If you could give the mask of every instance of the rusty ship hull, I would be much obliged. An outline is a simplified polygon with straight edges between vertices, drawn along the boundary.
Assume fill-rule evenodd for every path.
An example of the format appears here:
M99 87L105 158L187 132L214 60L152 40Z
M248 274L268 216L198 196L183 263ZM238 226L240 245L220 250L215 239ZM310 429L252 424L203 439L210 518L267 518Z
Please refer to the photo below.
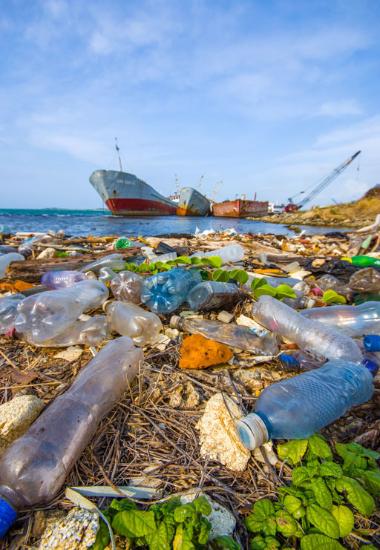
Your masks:
M177 208L177 212L176 212L178 216L207 216L210 212L210 201L203 195L198 191L190 187L186 187L181 189Z
M241 218L261 216L268 213L269 203L268 201L245 200L241 199L235 199L237 200L226 201L219 203L214 203L212 207L212 215L218 217L228 217Z

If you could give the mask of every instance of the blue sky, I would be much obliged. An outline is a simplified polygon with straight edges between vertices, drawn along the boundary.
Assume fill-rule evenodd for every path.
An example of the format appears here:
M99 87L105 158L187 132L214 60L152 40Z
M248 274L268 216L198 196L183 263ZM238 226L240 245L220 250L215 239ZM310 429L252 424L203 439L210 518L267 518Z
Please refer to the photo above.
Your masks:
M380 180L380 2L376 0L242 0L107 0L3 0L0 7L0 160L2 175L0 207L41 207L100 208L100 199L87 180L95 168L117 168L113 137L118 136L125 167L167 195L174 191L176 175L181 185L192 185L220 200L242 193L278 202L316 182L358 149L363 149L359 165L351 166L331 187L313 202L319 204L356 198Z

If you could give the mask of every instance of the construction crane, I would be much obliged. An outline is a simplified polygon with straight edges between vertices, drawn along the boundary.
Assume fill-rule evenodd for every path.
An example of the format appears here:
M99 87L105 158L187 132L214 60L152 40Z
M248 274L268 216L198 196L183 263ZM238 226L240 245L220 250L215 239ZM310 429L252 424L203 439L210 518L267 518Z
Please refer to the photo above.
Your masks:
M304 194L306 190L302 191L296 195L288 199L289 203L285 206L284 211L287 212L292 212L296 211L300 209L323 190L334 180L355 160L361 152L360 150L353 155L336 168L326 177L318 184L314 187L312 189L308 195L307 195L298 203L294 202L295 198L299 195Z

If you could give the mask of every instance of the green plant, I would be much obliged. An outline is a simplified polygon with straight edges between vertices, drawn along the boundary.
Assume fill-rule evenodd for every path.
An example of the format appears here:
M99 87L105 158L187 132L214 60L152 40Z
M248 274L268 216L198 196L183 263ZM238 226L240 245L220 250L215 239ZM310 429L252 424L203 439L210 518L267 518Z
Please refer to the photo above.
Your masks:
M165 262L158 261L153 263L147 263L145 262L138 264L131 262L127 262L124 269L138 273L148 273L155 274L162 271L167 271L175 267L187 266L192 267L197 267L201 268L203 266L215 268L220 268L222 264L221 258L217 256L203 257L195 257L179 256L178 258Z
M339 294L335 291L331 289L324 292L322 297L322 301L329 305L332 304L346 304L346 298L342 295Z
M247 529L255 535L251 541L251 550L301 547L301 550L316 550L322 548L330 550L344 548L338 540L349 536L354 529L355 515L369 517L375 510L375 497L380 495L380 471L375 461L380 458L379 454L354 443L335 445L335 452L339 458L335 459L332 448L322 436L314 435L307 439L290 441L278 445L277 449L279 457L293 467L291 484L279 488L277 501L273 502L266 498L256 502L246 520Z
M285 298L293 298L293 299L297 297L295 291L288 285L284 284L274 287L269 284L265 278L254 278L251 284L251 288L254 298L257 299L263 295L269 295L278 299L281 300Z
M153 550L194 550L207 548L211 525L205 516L210 515L212 509L206 497L201 496L188 503L182 504L179 498L174 498L151 506L146 510L139 510L135 503L127 499L118 500L114 499L104 514L112 526L114 533L128 539L130 549L143 546ZM210 547L216 550L239 550L239 545L230 537L218 537L210 542ZM91 550L103 550L108 544L110 539L107 526L102 522L98 531L95 543Z

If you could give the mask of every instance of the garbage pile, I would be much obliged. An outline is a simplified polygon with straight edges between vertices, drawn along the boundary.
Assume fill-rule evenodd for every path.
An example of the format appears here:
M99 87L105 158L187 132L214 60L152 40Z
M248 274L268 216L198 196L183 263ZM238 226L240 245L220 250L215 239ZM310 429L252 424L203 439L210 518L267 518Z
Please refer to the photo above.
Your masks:
M26 546L57 548L46 536L51 507L60 512L73 507L63 492L66 487L76 488L74 503L88 509L87 495L101 508L105 497L126 497L154 501L191 490L211 497L210 502L243 518L248 506L275 491L279 483L285 483L290 472L279 462L272 444L281 439L304 440L322 430L328 439L344 442L353 440L377 450L380 444L379 392L380 340L380 241L371 225L366 232L287 237L276 235L238 235L235 231L197 233L193 236L132 238L118 236L73 238L62 233L1 235L0 248L0 359L2 387L0 410L0 534L9 544L16 538ZM237 548L249 544L243 521L238 520L228 532L217 531L218 537L231 536L234 528ZM83 548L92 545L100 524L81 514L95 534L87 537L92 543L66 547Z

